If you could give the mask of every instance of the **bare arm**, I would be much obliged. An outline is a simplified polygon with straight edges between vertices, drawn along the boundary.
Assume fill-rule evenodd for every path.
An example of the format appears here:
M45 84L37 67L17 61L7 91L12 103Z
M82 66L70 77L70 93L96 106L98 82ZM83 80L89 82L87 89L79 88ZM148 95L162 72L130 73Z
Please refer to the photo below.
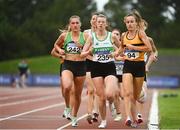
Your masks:
M145 45L146 46L142 46L142 48L138 48L141 50L139 51L144 51L151 52L152 50L152 48L149 40L145 32L141 30L139 31L139 35L141 39ZM137 46L136 45L136 47L137 47Z
M64 42L67 32L63 32L58 38L55 42L54 44L54 48L56 45L59 46L61 48L63 46Z
M64 50L60 48L63 46L64 42L67 32L63 32L58 38L55 42L54 45L55 50L60 54L63 55L65 54Z
M113 35L112 36L112 42L116 45L114 46L119 47L121 43L118 37L119 36Z
M85 57L89 55L91 53L91 49L90 48L92 44L92 37L90 35L87 39L87 40L85 44L81 53L81 57Z
M123 54L124 50L124 45L123 41L125 34L126 33L122 33L121 38L120 45L118 49L118 52L121 56Z
M60 56L60 55L56 50L54 47L51 51L51 55L54 57L59 58Z
M157 58L158 55L158 51L156 47L152 38L150 37L148 37L152 47L153 52Z

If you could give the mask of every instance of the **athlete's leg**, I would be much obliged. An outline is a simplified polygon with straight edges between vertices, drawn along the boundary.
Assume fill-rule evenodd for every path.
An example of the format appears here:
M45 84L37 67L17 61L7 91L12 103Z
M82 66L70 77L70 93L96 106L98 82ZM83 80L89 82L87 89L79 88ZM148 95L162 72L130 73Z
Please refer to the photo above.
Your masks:
M67 108L70 108L70 92L72 87L74 83L73 82L73 75L71 71L67 70L63 70L62 73L61 80L62 80L63 94L65 99L65 103Z
M74 102L75 100L74 104L74 108L72 114L75 118L77 116L77 112L78 112L81 101L81 96L82 92L85 79L85 76L78 76L80 77L75 77L74 82L74 94L75 98Z
M134 98L132 102L132 109L131 113L132 111L132 116L134 124L133 123L134 126L132 127L136 127L137 126L137 122L136 118L137 120L136 115L137 117L136 108L136 104L141 92L143 83L144 81L144 77L135 77L134 80L133 84L134 82L134 90L133 95L134 93Z
M116 111L116 115L114 119L114 121L120 121L122 117L121 112L120 104L121 102L120 96L122 83L117 83L119 84L118 88L118 92L115 97L114 103Z
M91 78L90 72L86 72L86 81L85 82L87 87L88 99L88 111L87 109L88 113L88 114L92 114L94 103L94 86L93 82Z
M142 111L144 107L144 103L146 102L139 103L139 102L136 103L137 109L137 119L138 123L142 123L143 122ZM142 88L145 94L144 96L146 96L143 98L148 98L146 97L147 93L147 84L145 80L143 83L143 87Z
M97 77L93 78L93 81L96 89L96 93L98 97L99 101L98 100L99 104L99 110L101 117L102 120L105 120L106 114L106 105L104 104L106 104L105 89L104 81L103 77Z
M132 104L132 101L134 97L133 96L133 78L132 74L128 73L124 73L122 79L123 86L124 96L125 111L126 113L126 120L125 124L128 126L130 126L132 122L131 118L132 119L131 109L132 107L131 108Z

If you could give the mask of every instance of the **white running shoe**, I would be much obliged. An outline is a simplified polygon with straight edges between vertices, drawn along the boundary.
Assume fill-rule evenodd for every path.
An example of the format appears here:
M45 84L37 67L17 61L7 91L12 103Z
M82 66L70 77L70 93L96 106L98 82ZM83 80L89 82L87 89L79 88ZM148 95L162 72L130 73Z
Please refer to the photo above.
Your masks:
M72 124L71 123L72 127L77 127L78 126L77 121L77 117L72 117L71 120L73 121L71 122Z
M102 120L100 125L97 127L100 129L105 129L107 125L107 121L106 120Z
M66 107L64 110L63 115L63 117L69 120L71 120L71 109Z
M132 128L137 128L138 124L137 121L134 121L131 125Z
M117 114L115 118L114 117L114 121L118 121L117 122L121 120L122 119L122 115L121 114Z

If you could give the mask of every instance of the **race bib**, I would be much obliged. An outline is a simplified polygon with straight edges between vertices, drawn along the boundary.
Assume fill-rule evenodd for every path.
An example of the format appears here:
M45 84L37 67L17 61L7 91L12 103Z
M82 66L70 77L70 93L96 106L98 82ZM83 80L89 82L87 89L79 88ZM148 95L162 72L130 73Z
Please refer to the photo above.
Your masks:
M94 57L94 61L103 62L107 62L111 59L110 58L109 54L95 54Z
M77 47L75 43L68 43L67 48L68 49L66 49L68 53L77 54L79 54L81 50L79 47Z
M130 59L137 59L138 58L140 54L139 55L139 51L133 50L126 50L125 53L126 57Z
M111 51L108 49L95 49L93 57L93 61L101 62L104 63L108 62L113 61L113 57L112 59L110 56Z
M122 75L123 74L123 70L124 62L122 61L117 61L115 62L116 70L116 74L118 75Z

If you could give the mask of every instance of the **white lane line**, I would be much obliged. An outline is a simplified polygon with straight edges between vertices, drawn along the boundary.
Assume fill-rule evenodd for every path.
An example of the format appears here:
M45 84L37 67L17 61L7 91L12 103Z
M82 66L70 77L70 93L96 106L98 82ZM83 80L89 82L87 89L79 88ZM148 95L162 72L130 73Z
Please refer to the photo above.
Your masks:
M32 93L27 92L29 93L25 94L24 93L20 95L15 95L3 97L0 98L0 102L2 100L8 100L14 98L12 99L17 98L30 96L44 96L46 95L36 95L40 93L38 92L33 92L33 95L32 94ZM48 92L41 92L41 94L46 94L50 95L48 94L52 95L59 94L56 92L50 92L52 93Z
M41 111L52 108L57 107L64 105L66 104L64 102L59 104L49 105L49 106L36 109L29 111L21 113L14 115L4 118L0 118L0 121L8 120L9 119L21 116L25 115L36 112Z
M17 117L25 115L36 112L41 111L52 108L62 106L66 104L63 102L62 103L51 105L49 106L36 109L33 109L33 110L21 113L7 117L3 118L0 118L0 121L2 121ZM84 97L83 95L82 100L82 101L86 99L87 97L88 96ZM56 97L57 97L57 96L56 95Z
M41 88L37 87L39 88L27 88L23 89L22 87L22 89L10 88L5 88L4 90L0 89L0 94L5 94L3 93L8 94L17 94L22 93L20 94L25 93L27 93L35 91L39 91L43 89Z
M47 96L34 99L31 99L19 101L10 103L0 104L0 107L10 106L15 105L27 103L31 103L34 102L47 100L57 98L59 98L60 95L56 96L58 95L53 95L55 96Z
M71 122L69 123L64 125L58 128L57 129L57 130L61 130L71 125L72 123ZM78 121L86 117L87 117L88 114L85 114L83 115L77 119ZM83 96L82 99L81 104L82 102L83 101L88 98L86 97L88 96Z
M61 130L71 125L73 123L69 122L71 123L66 124L59 128L57 128L57 130ZM86 114L82 116L77 119L78 121L86 117L87 117L88 114Z
M158 92L159 91L155 90L153 92L152 102L150 112L149 121L148 126L148 130L159 130L159 121L158 112L159 114L158 109Z

